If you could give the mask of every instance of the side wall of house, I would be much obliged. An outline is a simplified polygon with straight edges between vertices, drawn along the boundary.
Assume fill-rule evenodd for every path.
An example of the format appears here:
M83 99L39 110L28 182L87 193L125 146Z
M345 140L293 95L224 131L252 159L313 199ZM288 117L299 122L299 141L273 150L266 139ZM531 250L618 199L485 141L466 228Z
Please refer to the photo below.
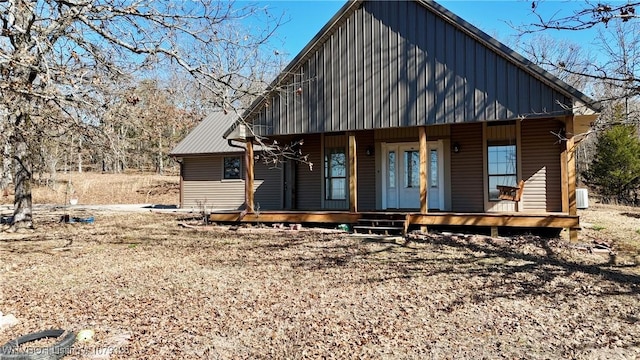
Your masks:
M446 194L446 209L455 212L485 212L485 198L484 160L483 127L482 123L431 126L427 129L428 141L444 140L447 166L445 182L450 185ZM526 180L521 212L561 212L560 154L562 149L552 131L559 131L563 124L557 120L533 119L521 122L520 151L520 171L522 179ZM296 210L347 210L349 201L330 201L324 199L324 149L332 147L347 147L347 134L336 134L309 134L304 137L303 151L314 165L312 170L305 164L296 164ZM378 158L379 143L410 142L418 141L416 127L356 132L358 171L358 210L365 211L380 208L378 196L381 192ZM263 204L260 199L260 186L256 192L256 202L260 202L260 209L274 209L282 207L282 177L277 177L264 184L264 193L270 199ZM508 139L515 142L515 125L494 127L487 131L487 138L492 140L503 139L502 132L508 130ZM262 173L271 171L256 167L256 179L267 179ZM449 147L455 143L461 148L458 153L449 152ZM495 208L494 211L515 211L507 208ZM237 188L242 196L242 181ZM233 192L232 187L226 187L227 194ZM220 168L216 173L223 174ZM185 200L189 199L186 192ZM189 181L186 175L185 183Z
M451 127L451 143L457 143L460 148L460 152L451 154L451 183L452 211L457 212L484 212L483 162L482 123L475 123L473 124L457 125Z
M344 132L337 134L311 134L303 136L304 142L302 149L303 153L309 155L309 161L314 164L311 170L307 164L299 163L295 165L296 169L295 197L297 210L348 210L348 171L347 175L347 198L343 200L326 200L324 185L324 151L329 148L342 147L348 152L347 136ZM356 132L356 140L358 176L357 180L358 200L358 209L361 211L374 210L376 206L376 164L374 132L370 131ZM278 137L277 140L281 143L286 143L292 141L292 137ZM366 155L368 150L371 155Z
M525 181L525 186L522 200L524 212L560 212L562 208L561 179L560 157L562 150L562 144L552 132L558 133L563 127L563 122L549 119L545 120L532 119L523 121L521 126L522 156L522 176Z
M320 210L322 206L322 198L323 190L322 182L324 169L324 165L322 155L321 134L313 134L302 137L304 141L302 148L302 152L309 155L309 161L313 164L312 168L305 164L300 163L296 164L297 171L295 185L295 209L302 210Z
M357 183L358 199L357 203L359 211L370 211L376 209L376 157L375 146L374 131L365 131L356 133L357 155L357 162L358 174Z
M244 203L244 179L223 179L223 162L225 156L243 156L243 154L229 154L227 155L219 155L192 157L185 157L183 166L182 199L181 207L199 210L204 207L208 209L237 209L242 207ZM255 170L255 203L260 205L260 209L281 209L282 194L281 192L282 174L280 170L271 170L261 163L256 163Z
M283 208L284 204L284 197L283 193L284 189L283 185L284 179L284 175L281 168L274 168L267 166L263 163L256 162L254 169L255 177L254 192L254 208L257 210L279 210Z

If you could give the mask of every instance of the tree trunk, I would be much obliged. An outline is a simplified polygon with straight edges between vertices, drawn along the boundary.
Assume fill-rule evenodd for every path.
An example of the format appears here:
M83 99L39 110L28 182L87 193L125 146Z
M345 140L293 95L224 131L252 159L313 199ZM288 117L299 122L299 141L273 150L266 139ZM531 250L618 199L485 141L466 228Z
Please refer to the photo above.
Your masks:
M162 140L160 135L159 134L158 141L158 155L157 153L158 159L158 173L159 175L163 175L164 171L163 154L162 149Z
M32 176L31 161L29 151L28 141L23 128L29 126L29 115L21 114L17 116L24 118L16 120L16 127L13 139L14 154L13 158L15 195L14 203L13 228L33 228L31 186Z
M11 164L12 154L12 149L10 141L11 139L11 126L8 117L3 116L0 120L0 138L2 142L1 155L2 162L1 160L0 189L3 193L3 196L8 195L8 188L12 181L12 168Z
M83 163L82 154L82 137L80 137L78 141L77 152L77 169L78 173L82 173L83 171Z
M2 162L2 172L0 175L0 190L5 191L8 187L12 180L11 154L11 147L8 141L3 145Z

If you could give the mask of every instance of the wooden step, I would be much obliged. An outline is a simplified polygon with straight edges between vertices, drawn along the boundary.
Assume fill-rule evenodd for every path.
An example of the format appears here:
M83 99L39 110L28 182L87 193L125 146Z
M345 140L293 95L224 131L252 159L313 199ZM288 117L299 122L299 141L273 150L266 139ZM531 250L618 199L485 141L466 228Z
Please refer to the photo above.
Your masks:
M372 226L358 225L354 225L353 228L354 233L358 233L358 231L362 231L370 233L379 232L384 232L386 235L390 232L397 232L402 233L405 227L401 226Z
M360 223L388 223L397 224L395 223L403 224L405 221L405 219L393 219L375 218L377 219L371 218L362 218L357 221Z

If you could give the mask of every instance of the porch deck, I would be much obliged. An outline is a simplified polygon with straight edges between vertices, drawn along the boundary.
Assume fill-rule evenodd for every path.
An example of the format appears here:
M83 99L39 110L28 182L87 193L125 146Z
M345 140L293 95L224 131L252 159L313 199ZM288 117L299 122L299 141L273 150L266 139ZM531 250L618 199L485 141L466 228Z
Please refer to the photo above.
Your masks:
M242 211L213 212L209 217L212 222L243 223L314 223L357 224L361 219L365 219L374 214L379 217L386 215L390 217L405 215L404 226L405 233L412 226L478 226L495 228L502 227L547 228L562 228L575 229L579 228L579 216L562 213L465 213L444 212L420 213L407 211L393 212L384 211L376 212L321 211L262 211L258 213L246 213Z

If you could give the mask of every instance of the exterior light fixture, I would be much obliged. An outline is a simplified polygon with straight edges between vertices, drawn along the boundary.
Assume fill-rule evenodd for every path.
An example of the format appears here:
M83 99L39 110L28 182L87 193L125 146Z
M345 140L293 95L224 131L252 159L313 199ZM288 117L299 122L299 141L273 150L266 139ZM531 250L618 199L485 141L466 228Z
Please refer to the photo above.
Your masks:
M367 146L366 150L365 151L366 156L369 156L373 155L374 151L373 147L371 146Z

